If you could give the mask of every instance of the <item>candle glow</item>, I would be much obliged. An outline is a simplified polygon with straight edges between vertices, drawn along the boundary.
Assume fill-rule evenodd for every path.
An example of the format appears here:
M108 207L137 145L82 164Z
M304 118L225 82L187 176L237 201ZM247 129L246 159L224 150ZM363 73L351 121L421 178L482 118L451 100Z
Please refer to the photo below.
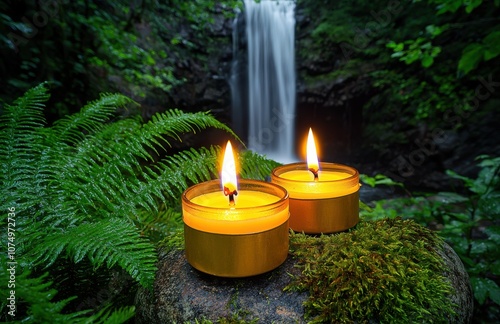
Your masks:
M184 223L195 229L213 233L226 234L240 234L257 233L280 225L288 219L288 195L283 188L278 190L264 182L242 179L238 181L234 153L229 140L223 153L220 175L220 180L213 180L192 186L183 193L183 219ZM239 195L236 202L235 195ZM277 204L280 208L274 208Z
M350 228L357 224L359 220L359 174L357 170L351 167L333 163L319 162L314 137L311 129L309 129L306 148L307 152L307 162L293 163L277 167L272 171L271 178L272 182L285 188L290 196L290 228L295 231L313 234L339 232Z
M317 181L318 179L319 164L318 160L316 147L313 134L311 127L309 130L307 142L307 163L308 169L312 172L314 176L314 180Z
M234 207L235 203L234 196L238 195L237 188L237 182L235 161L231 143L228 140L224 154L222 166L221 177L221 183L223 190L225 196L229 196L229 205Z

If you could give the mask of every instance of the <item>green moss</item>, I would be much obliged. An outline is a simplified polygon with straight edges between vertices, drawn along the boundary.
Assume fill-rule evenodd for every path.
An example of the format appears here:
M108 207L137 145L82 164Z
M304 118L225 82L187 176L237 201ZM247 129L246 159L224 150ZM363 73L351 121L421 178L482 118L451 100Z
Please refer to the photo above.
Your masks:
M179 227L175 229L167 236L161 241L158 244L158 248L162 249L164 253L168 253L170 251L174 249L178 250L182 250L185 248L184 241L184 233L183 228L184 227L180 226Z
M292 233L290 242L292 255L298 259L298 266L303 269L301 277L296 278L287 290L309 291L310 297L305 303L306 315L312 322L340 323L347 322L367 322L371 320L402 323L415 322L448 322L447 315L453 314L453 305L448 296L452 291L451 285L444 276L445 264L435 250L441 248L443 242L436 234L412 221L398 218L381 220L373 222L362 221L351 231L334 235L324 235L317 237Z

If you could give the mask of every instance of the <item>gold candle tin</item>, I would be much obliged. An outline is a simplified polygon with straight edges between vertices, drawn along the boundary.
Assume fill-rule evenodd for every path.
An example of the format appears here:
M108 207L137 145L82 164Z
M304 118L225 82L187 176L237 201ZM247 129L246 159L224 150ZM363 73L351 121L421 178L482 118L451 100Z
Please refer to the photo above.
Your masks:
M288 256L289 238L289 196L285 189L277 185L260 181L243 179L239 181L238 197L249 193L253 191L266 193L276 197L276 201L268 204L238 208L238 199L235 208L211 207L204 206L190 202L194 197L213 192L221 191L221 186L218 180L209 181L192 186L185 191L182 196L182 204L184 227L185 251L187 260L194 268L205 273L222 277L246 277L260 274L273 270L284 262Z
M309 234L332 233L344 231L356 225L359 221L359 174L357 170L351 167L339 164L321 162L320 171L346 175L336 180L321 181L321 173L319 181L293 180L283 178L283 174L290 171L301 170L308 172L306 163L294 163L278 167L273 170L271 176L271 181L287 189L290 196L290 216L289 225L292 230Z

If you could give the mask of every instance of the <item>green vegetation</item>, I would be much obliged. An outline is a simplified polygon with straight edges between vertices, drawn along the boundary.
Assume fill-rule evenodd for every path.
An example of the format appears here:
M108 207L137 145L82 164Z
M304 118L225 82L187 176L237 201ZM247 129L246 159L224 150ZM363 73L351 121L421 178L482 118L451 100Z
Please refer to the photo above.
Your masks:
M131 299L137 284L151 289L155 276L157 256L156 246L180 227L179 195L191 184L213 178L217 175L219 147L192 149L167 155L173 142L180 141L183 134L197 132L210 127L215 127L234 135L230 129L207 113L186 113L176 110L170 110L156 115L146 124L135 112L125 118L116 114L117 109L128 107L132 110L136 104L121 94L103 94L101 98L86 105L79 112L58 120L51 126L47 126L43 113L49 94L45 83L30 90L11 105L6 105L1 117L0 140L1 192L0 209L4 211L0 216L0 227L14 230L1 232L2 245L15 247L15 254L0 254L0 261L5 266L10 258L15 261L15 296L17 308L14 319L32 323L103 322L123 322L135 315ZM247 178L264 178L276 164L250 152L240 154L243 176ZM109 292L111 283L118 276L122 276L121 286L132 280L130 291L123 296ZM1 289L1 309L6 309L11 290ZM10 272L3 266L0 271L0 279L5 283L9 282ZM110 298L89 302L90 298L101 293ZM1 312L2 321L13 319L7 312Z
M299 40L298 57L302 61L321 63L332 70L322 72L305 70L300 77L308 82L332 77L330 83L343 79L354 80L370 78L373 92L363 107L364 137L370 144L369 149L376 148L372 154L386 155L392 144L407 144L408 138L401 138L403 131L424 125L428 129L439 127L443 129L459 129L481 118L479 111L494 110L492 106L487 106L487 101L498 96L498 86L478 89L499 72L500 36L500 3L496 1L430 0L400 1L377 0L373 1L335 1L299 0L298 4L315 20L311 27L299 27L299 34L308 35Z
M295 279L289 289L307 290L311 296L305 303L306 313L311 323L342 323L379 321L384 323L389 322L446 322L446 314L453 314L453 306L447 296L452 290L449 282L443 277L444 263L435 250L441 248L442 242L436 234L412 221L397 218L370 222L362 221L353 229L346 233L316 237L302 234L292 234L291 239L291 252L303 270L301 276Z
M451 178L456 179L464 183L467 190L463 192L443 192L417 195L409 197L376 201L371 207L365 207L362 211L361 215L363 219L375 220L392 219L401 216L406 219L411 219L424 226L437 229L440 236L453 247L463 262L470 278L476 302L475 311L475 318L488 322L495 321L500 315L499 307L500 303L500 289L497 279L500 274L500 252L498 248L500 241L500 206L498 202L500 197L500 159L481 155L478 159L478 165L481 169L477 177L473 179L459 175L451 171L447 172ZM364 183L370 185L394 184L391 180L381 175L375 178L366 177Z
M213 126L233 137L232 131L206 110L213 108L184 106L167 110L178 92L197 82L195 73L205 72L212 79L225 75L228 63L216 62L217 76L211 74L210 60L221 47L231 52L231 35L226 29L237 8L244 6L241 0L43 1L0 0L0 104L1 228L7 228L9 213L16 215L16 232L1 232L2 244L16 242L16 296L19 302L17 321L32 322L124 322L134 316L133 295L138 286L152 287L158 249L180 244L180 192L192 183L216 177L218 147L209 143L200 148L191 148L193 133ZM349 84L346 94L355 86L367 87L369 96L362 98L364 146L360 148L373 161L385 163L416 148L414 140L438 137L434 130L454 132L479 129L482 122L498 115L500 62L500 0L423 0L401 1L379 0L296 0L302 17L297 17L297 61L304 63L298 78L307 87L325 85L335 88L339 82ZM410 193L404 178L392 179L382 175L362 177L366 186L390 185L406 191L407 197L370 202L362 210L363 223L354 231L336 236L316 238L318 248L330 240L346 240L370 233L370 227L402 224L398 216L434 230L458 252L470 276L475 298L475 322L500 322L500 210L499 157L480 156L477 171L464 176L448 170L449 180L456 186L444 192ZM251 152L241 152L242 178L264 178L277 163ZM342 295L335 289L329 297L313 291L308 314L315 320L330 319L332 308L326 303ZM378 313L368 314L357 308L344 319L389 316L380 300ZM408 316L428 316L405 301L399 309ZM313 260L304 273L307 279L327 269L317 268L317 260ZM383 297L390 300L408 300L404 288L396 295ZM155 111L138 109L140 102L154 101ZM443 151L425 156L441 166ZM5 309L9 290L0 289L0 306ZM294 243L312 244L307 237L292 235ZM0 281L9 282L7 268L0 267ZM327 278L343 278L339 272L324 273ZM8 255L0 254L0 263L6 264ZM3 312L0 321L13 319ZM221 31L215 37L211 28Z
M214 8L217 2L212 0L196 1L169 0L161 2L146 0L132 4L124 0L109 2L86 0L64 3L56 0L39 2L9 0L0 2L0 63L0 73L3 79L0 91L0 102L10 102L30 88L44 81L53 81L55 99L51 107L51 118L57 118L76 111L74 107L76 102L81 104L95 97L101 92L126 91L135 99L142 99L148 94L165 96L174 87L183 83L185 79L174 74L174 66L189 53L195 53L203 59L210 53L196 40L206 40L206 26L213 22ZM195 30L196 39L188 39L180 32L182 22ZM230 0L220 5L232 14L232 9L241 5L238 0Z

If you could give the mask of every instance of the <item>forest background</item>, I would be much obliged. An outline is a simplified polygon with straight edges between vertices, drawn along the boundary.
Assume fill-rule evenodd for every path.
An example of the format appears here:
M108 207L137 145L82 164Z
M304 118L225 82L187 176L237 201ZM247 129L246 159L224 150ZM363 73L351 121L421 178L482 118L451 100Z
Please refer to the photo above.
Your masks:
M362 216L368 219L402 216L439 231L461 257L470 275L475 297L475 318L486 323L500 320L500 251L499 129L500 119L500 0L338 1L298 0L296 9L297 113L308 124L317 125L320 138L335 138L324 143L325 159L351 164L363 172ZM117 136L151 122L171 132L165 139L171 146L153 140L162 136L150 127L151 138L138 143L154 150L165 145L167 153L141 153L137 163L155 163L168 154L176 163L201 159L204 174L189 176L172 185L172 192L145 197L126 212L134 215L132 226L120 229L135 237L130 241L153 243L136 254L138 262L175 233L179 220L177 192L190 183L214 176L214 160L222 137L235 138L231 132L231 98L228 82L233 54L232 22L243 5L241 1L152 1L45 1L0 1L0 112L2 116L2 171L18 169L33 173L32 162L45 158L34 151L18 155L27 147L9 147L14 138L33 142L51 152L50 159L75 153L74 148L84 144L87 136L94 136L93 140L117 141ZM122 299L108 292L103 300L89 300L92 292L86 283L110 285L118 273L112 256L99 257L60 240L60 251L49 250L65 226L76 226L73 235L114 228L116 224L97 211L106 199L77 206L108 222L94 227L89 219L75 218L53 223L56 196L67 203L76 199L60 193L69 187L50 191L53 169L48 179L38 179L39 190L30 187L34 178L3 175L2 210L9 210L23 196L18 219L41 221L37 229L26 226L24 245L29 250L30 241L40 239L40 248L27 256L19 276L33 289L25 291L20 313L35 318L45 312L78 318L84 316L127 318L133 317L133 296L138 284L147 285L154 268L146 262L143 275L133 276ZM275 163L247 151L248 176L262 177ZM42 141L34 131L27 139L6 130L39 127L30 122L42 123L47 137ZM118 165L128 170L130 177L144 182L148 172L125 166L132 161L125 157ZM87 175L72 175L64 180L76 186L97 177L90 168ZM33 233L48 233L54 224L62 228L49 239L41 239ZM69 120L79 125L66 138L56 139L61 129L71 129ZM213 126L218 130L205 130L203 136L193 135L192 130ZM97 111L88 125L77 120L90 115ZM144 209L155 216L147 219L135 209ZM17 108L27 106L27 116L16 115ZM131 275L132 266L120 263L118 255L118 265ZM1 214L2 228L7 227L8 213ZM262 165L260 172L252 173L251 165ZM121 202L131 196L115 193ZM86 271L107 265L107 271ZM8 240L8 232L2 232L2 244ZM171 121L180 122L171 130L167 124ZM33 93L29 90L48 80ZM162 166L162 171L170 175L171 169ZM8 295L2 288L2 304ZM24 101L15 101L28 91ZM297 124L298 134L306 126ZM118 212L107 205L110 214ZM81 311L90 307L91 314Z

